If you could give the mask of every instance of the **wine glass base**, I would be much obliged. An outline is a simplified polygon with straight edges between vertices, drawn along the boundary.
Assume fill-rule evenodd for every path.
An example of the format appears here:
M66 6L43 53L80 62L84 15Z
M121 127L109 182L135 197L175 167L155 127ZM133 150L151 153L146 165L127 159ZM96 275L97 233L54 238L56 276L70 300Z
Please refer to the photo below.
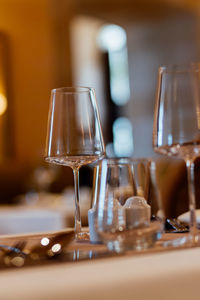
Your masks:
M192 234L186 234L188 235L180 236L179 234L179 237L167 240L161 242L161 246L164 248L184 248L199 247L200 245L200 234L196 234L194 237Z
M90 241L90 236L89 232L86 232L82 231L80 232L75 234L75 240L78 241Z

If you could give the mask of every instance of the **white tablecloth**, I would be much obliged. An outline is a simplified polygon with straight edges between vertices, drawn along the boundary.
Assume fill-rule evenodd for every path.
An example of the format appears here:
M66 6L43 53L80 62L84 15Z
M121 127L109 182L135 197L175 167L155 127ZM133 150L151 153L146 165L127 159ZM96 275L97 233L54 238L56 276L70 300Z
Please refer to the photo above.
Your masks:
M23 195L20 197L22 204L20 205L0 206L0 235L7 235L27 233L45 232L52 231L58 231L63 229L67 227L74 227L74 214L75 210L74 191L70 189L66 193L62 194L54 194L42 193L32 196L29 205L25 200L27 196ZM87 215L91 200L90 198L88 189L81 188L81 211L82 223L87 226Z
M184 250L178 250L170 252L165 252L140 256L131 256L74 263L66 263L49 266L28 268L17 270L0 271L0 299L5 300L13 299L17 300L48 299L56 300L60 299L75 300L100 300L111 299L120 300L125 299L130 300L157 299L168 300L172 299L177 300L200 299L200 248Z

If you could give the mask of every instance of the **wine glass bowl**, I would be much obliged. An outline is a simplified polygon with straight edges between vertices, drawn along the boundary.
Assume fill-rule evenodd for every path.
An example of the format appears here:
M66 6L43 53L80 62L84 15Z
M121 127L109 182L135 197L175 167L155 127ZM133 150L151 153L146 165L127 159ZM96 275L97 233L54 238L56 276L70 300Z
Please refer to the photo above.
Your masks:
M158 88L154 122L153 139L154 150L165 155L174 156L176 155L182 158L186 156L197 157L200 152L199 142L200 144L200 99L200 72L198 64L192 64L190 65L177 65L167 66L159 68Z
M58 164L72 166L77 168L82 165L97 161L99 158L104 156L104 146L101 129L95 96L94 89L82 87L78 87L76 88L63 88L53 89L51 95L51 100L49 116L49 127L46 146L46 160Z
M105 154L105 150L96 99L94 88L84 87L65 87L63 88L53 89L51 93L51 98L49 111L47 135L45 154L45 160L51 163L63 165L71 167L73 169L75 190L75 205L76 209L75 214L75 231L77 239L81 239L86 237L86 233L83 233L81 229L81 221L79 199L79 171L80 167L87 164L94 163L103 158Z
M169 156L176 156L184 160L186 164L187 170L189 202L188 207L190 211L190 239L194 245L198 239L197 237L196 216L195 211L196 207L194 179L194 161L200 154L200 69L199 64L190 64L188 65L172 65L159 68L158 75L158 86L155 105L153 133L153 145L155 152Z

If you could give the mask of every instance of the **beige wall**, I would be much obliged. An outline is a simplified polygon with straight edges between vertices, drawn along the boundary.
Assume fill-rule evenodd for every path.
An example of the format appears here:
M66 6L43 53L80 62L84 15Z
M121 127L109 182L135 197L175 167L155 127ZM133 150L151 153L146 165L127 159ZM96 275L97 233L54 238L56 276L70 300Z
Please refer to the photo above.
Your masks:
M93 42L92 49L96 51L95 44L95 36L91 34L91 31L95 32L95 20L99 27L103 22L121 25L127 31L128 58L129 64L129 72L131 95L129 103L125 107L120 107L118 113L127 117L131 120L133 127L134 149L134 156L151 156L155 155L152 147L152 137L154 106L157 83L157 74L159 66L168 64L197 62L200 58L199 45L199 15L195 5L189 6L187 2L181 4L173 3L169 0L166 0L161 3L158 1L147 1L143 0L139 1L121 0L115 1L115 5L112 1L107 1L109 5L105 5L105 0L98 0L94 2L91 0L75 0L79 7L79 13L82 13L82 20L86 19L89 25L83 23L79 25L81 19L75 18L78 32L74 32L76 35L76 44L80 46L81 40L86 40L85 36L90 36ZM73 59L76 71L78 68L78 83L92 80L85 75L86 71L92 79L94 85L100 86L102 90L102 83L106 76L98 65L98 74L101 80L96 80L95 75L91 76L91 67L94 56L90 54L90 50L85 45L84 50L74 45ZM87 32L87 25L93 29ZM85 43L91 47L90 42ZM99 32L96 27L96 34ZM82 3L86 4L81 6Z
M178 8L169 1L164 1L163 6L156 1L155 7L150 1L114 1L68 0L0 0L0 31L6 35L9 43L10 66L8 86L9 92L9 108L12 137L14 142L12 146L14 155L14 161L23 165L36 164L43 156L50 91L52 88L72 84L70 46L69 41L70 21L74 14L82 14L96 16L103 20L120 24L128 30L130 65L130 77L133 90L133 100L130 104L128 114L132 111L139 112L141 105L144 118L148 121L147 108L149 115L149 124L152 125L152 113L155 81L152 77L152 72L156 71L157 65L165 61L158 56L159 50L166 59L168 50L165 45L165 37L161 34L161 41L158 37L158 27L161 26L167 36L171 39L171 33L167 30L168 26L172 32L173 41L177 46L180 36L183 47L189 43L189 48L192 52L199 34L194 33L195 22L189 20L189 27L186 19L187 34L178 29L174 32L172 26L159 20L172 15L176 18ZM147 88L144 96L142 87L136 88L139 73L135 67L137 64L141 72L145 72L144 66L140 69L140 64L144 64L144 54L148 47L149 55L156 56L154 62L150 56L147 77L145 77ZM179 52L174 57L180 58ZM144 101L151 101L147 106ZM196 57L195 50L191 56ZM153 19L158 20L153 24ZM150 143L150 137L147 142Z
M126 111L127 116L132 120L134 141L134 156L155 156L152 146L152 139L153 121L155 97L157 86L158 68L163 65L174 64L185 64L199 61L200 57L198 49L198 40L197 29L198 19L196 15L190 12L186 13L181 11L174 16L163 19L154 21L140 22L130 25L127 29L128 37L129 64L131 88L131 100L127 106Z
M45 132L45 125L47 117L49 92L53 85L52 42L50 32L50 22L48 12L47 1L27 1L1 0L0 7L0 29L8 38L10 50L10 72L8 88L12 90L10 94L9 104L12 116L11 120L12 132L14 140L14 151L16 160L25 164L38 159L42 152L44 146Z
M59 41L59 36L63 31L56 27L60 12L54 8L55 1L41 0L0 0L0 31L6 35L8 41L10 60L9 78L8 82L9 96L9 110L11 114L11 129L14 142L14 161L21 164L34 164L43 157L46 132L46 128L50 91L53 88L64 82L65 74L66 76L66 85L70 77L70 72L69 68L63 71L63 68L66 67L65 60L62 63L61 48ZM59 74L59 64L62 66Z

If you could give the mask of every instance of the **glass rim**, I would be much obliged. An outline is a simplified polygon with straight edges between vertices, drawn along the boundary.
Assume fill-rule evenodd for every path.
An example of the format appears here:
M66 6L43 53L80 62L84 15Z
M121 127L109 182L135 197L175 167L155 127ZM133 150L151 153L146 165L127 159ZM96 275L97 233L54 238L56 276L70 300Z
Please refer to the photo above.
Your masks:
M106 162L108 164L116 164L116 163L124 165L127 164L136 162L140 163L138 162L150 162L152 159L148 157L140 157L136 158L132 157L109 157L111 158L106 157L101 160L101 162Z
M163 73L182 73L196 71L200 71L200 63L198 62L196 63L192 63L174 64L164 65L159 67L158 70L158 72L162 74Z
M94 92L94 88L90 87L82 86L67 86L69 87L65 87L55 88L51 90L51 93L56 94L54 93L70 94L85 93Z

